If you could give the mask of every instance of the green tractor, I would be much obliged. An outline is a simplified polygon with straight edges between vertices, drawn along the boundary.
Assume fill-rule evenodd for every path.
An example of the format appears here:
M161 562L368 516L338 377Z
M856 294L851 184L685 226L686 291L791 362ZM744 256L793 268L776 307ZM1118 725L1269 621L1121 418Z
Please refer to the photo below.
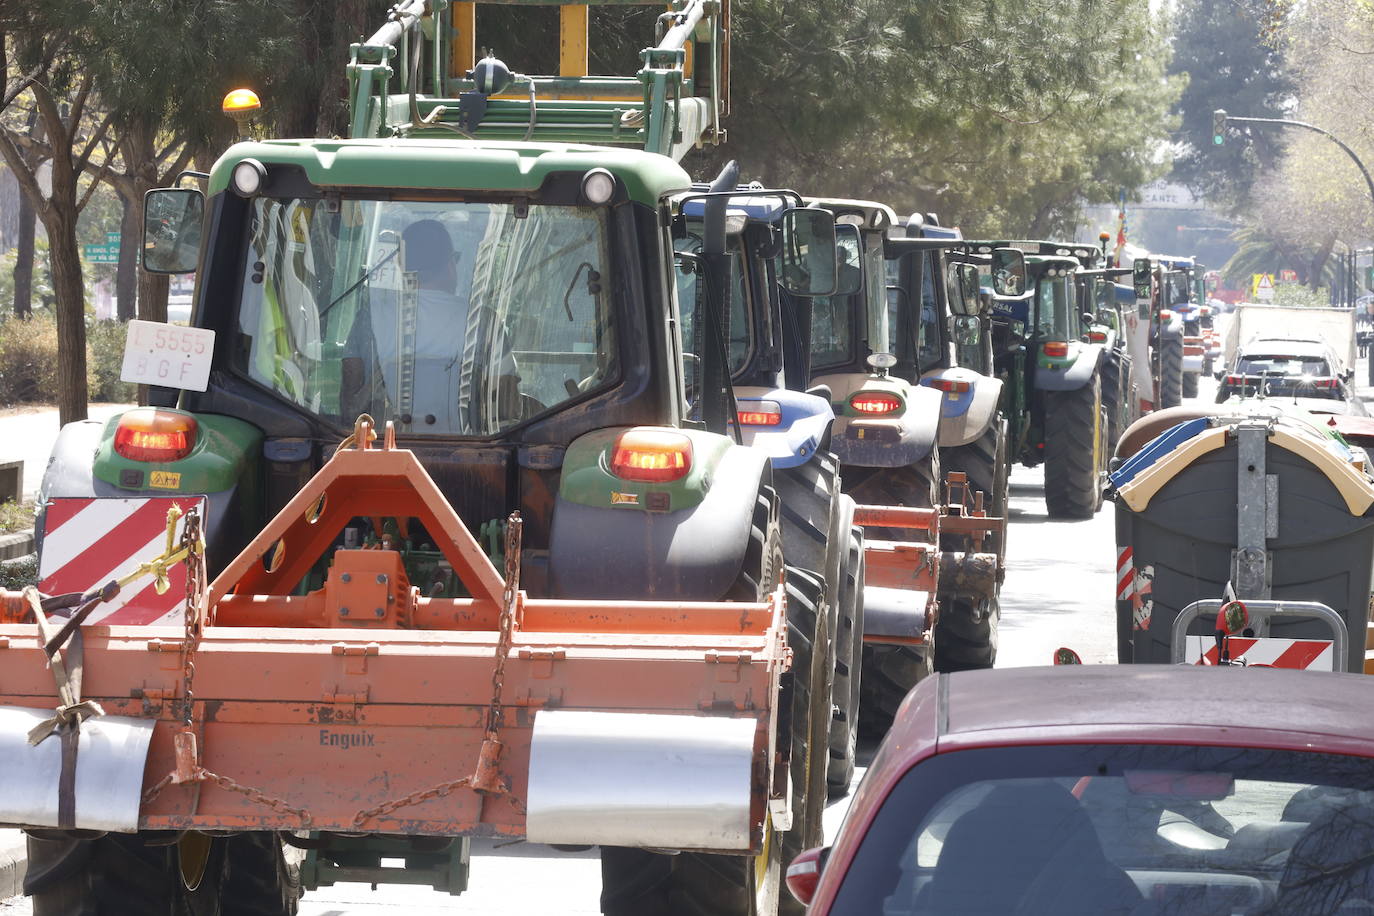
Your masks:
M635 77L588 77L575 61L555 76L517 75L494 57L477 58L470 4L403 0L369 41L354 45L348 70L353 130L349 139L247 141L231 146L205 178L206 190L163 188L148 195L144 265L160 273L198 272L191 330L156 326L131 346L155 406L62 429L43 484L43 500L204 495L210 575L232 558L312 477L365 413L392 427L464 521L496 555L511 511L523 516L522 586L532 597L677 601L760 600L786 579L792 668L771 742L781 775L757 803L751 849L726 848L689 836L670 851L603 842L603 910L610 914L772 914L779 906L781 856L820 843L834 659L822 583L808 574L786 574L778 480L764 452L738 444L720 294L729 273L723 202L706 204L700 263L705 277L695 391L690 390L674 266L673 202L692 182L675 160L695 144L719 142L728 73L726 0L684 0L660 18L660 34ZM457 892L465 885L469 839L417 848L404 837L281 836L261 832L209 837L84 836L53 831L32 839L27 887L39 914L65 913L76 898L100 913L143 911L233 893L256 913L295 911L280 841L308 846L304 885L376 878L384 856L417 862L403 880ZM775 221L779 283L797 297L832 293L836 283L834 220L828 211L786 206ZM402 553L409 578L428 596L464 594L423 528L402 519L355 519L336 546L385 545ZM564 17L564 48L586 47L586 6ZM99 890L132 874L139 883L124 896L103 898ZM302 595L326 574L322 565L299 583Z
M998 374L1006 383L1003 405L1010 428L1010 457L1026 466L1045 465L1045 503L1052 518L1090 518L1101 508L1108 456L1108 411L1103 389L1103 369L1108 357L1103 343L1086 339L1094 317L1082 313L1075 275L1099 254L1094 247L1051 242L979 242L970 243L974 253L988 256L994 297L993 338Z

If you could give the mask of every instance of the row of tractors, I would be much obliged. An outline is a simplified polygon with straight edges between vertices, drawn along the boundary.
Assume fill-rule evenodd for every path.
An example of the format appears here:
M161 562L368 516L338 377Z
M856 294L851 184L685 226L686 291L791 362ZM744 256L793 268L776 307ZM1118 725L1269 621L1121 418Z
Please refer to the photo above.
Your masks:
M176 910L294 912L300 885L400 882L462 892L474 835L601 849L605 913L764 914L796 906L779 892L782 861L819 841L825 800L849 790L858 735L884 733L907 691L926 673L994 664L1011 466L1044 464L1049 514L1085 518L1098 511L1111 443L1139 411L1177 399L1190 366L1181 261L1136 259L1132 299L1095 245L965 239L930 214L901 219L888 206L744 183L734 165L696 185L676 161L693 146L719 143L728 100L728 0L685 0L666 13L635 77L587 76L587 7L564 7L560 73L528 77L476 52L473 4L402 0L348 64L353 136L328 140L245 140L228 149L202 183L149 193L143 258L149 271L197 274L192 328L135 324L126 354L126 378L149 385L151 405L61 430L42 487L40 587L0 595L0 755L26 783L0 803L0 821L30 831L29 891L38 914Z

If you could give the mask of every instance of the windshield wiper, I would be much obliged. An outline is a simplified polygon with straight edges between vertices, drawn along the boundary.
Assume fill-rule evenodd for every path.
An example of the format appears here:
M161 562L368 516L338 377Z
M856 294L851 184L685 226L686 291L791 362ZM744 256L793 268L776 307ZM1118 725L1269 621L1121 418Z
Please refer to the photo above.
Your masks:
M364 284L379 270L397 256L401 249L398 245L393 251L380 260L363 274L359 279L328 304L319 314L319 318L323 319L333 308Z

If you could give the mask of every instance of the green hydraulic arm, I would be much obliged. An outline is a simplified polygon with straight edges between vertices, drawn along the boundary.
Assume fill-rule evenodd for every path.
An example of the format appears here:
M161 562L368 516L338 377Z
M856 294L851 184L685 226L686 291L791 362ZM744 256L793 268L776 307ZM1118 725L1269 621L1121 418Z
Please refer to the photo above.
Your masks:
M558 75L515 74L493 55L478 59L474 31L479 3L442 0L402 0L389 11L386 24L365 42L352 45L349 66L351 136L358 138L442 136L501 141L517 140L631 146L679 159L692 147L724 141L720 120L727 113L729 69L729 0L676 0L657 20L656 43L640 52L640 67L634 77L587 75L589 6L660 5L639 0L602 0L589 4L560 4L560 58ZM490 0L490 4L531 6L551 4L525 0Z

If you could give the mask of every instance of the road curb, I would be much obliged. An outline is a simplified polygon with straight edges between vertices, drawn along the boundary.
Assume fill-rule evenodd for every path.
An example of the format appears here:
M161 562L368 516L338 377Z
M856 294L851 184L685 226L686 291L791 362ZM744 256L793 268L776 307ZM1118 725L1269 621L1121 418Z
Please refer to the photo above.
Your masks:
M27 845L25 835L20 830L0 830L0 900L23 894L23 882L27 867Z
M15 533L0 535L0 561L16 559L33 553L35 540L33 529L27 529Z

